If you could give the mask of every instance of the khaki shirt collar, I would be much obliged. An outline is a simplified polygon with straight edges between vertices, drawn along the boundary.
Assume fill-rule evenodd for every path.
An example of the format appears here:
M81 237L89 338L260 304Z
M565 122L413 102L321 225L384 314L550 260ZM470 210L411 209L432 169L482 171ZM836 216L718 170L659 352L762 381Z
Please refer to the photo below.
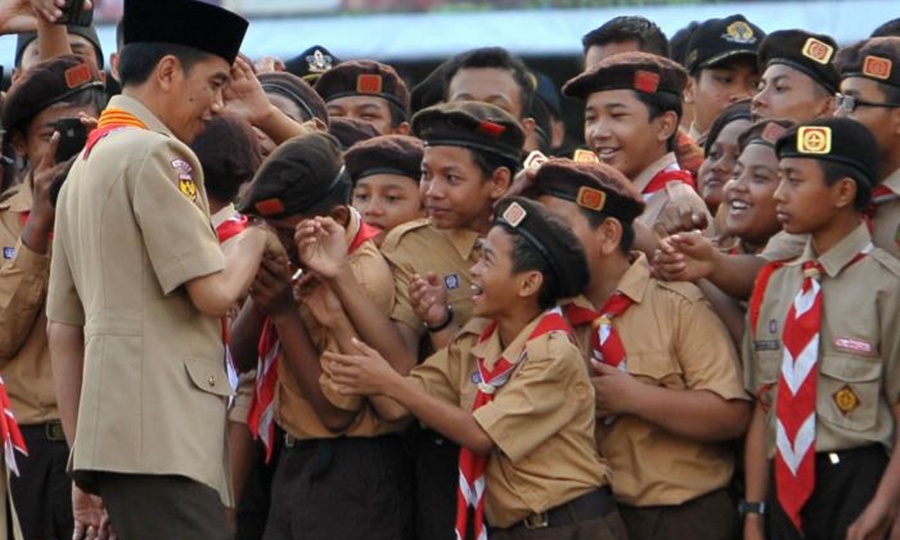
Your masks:
M16 192L0 204L0 209L4 209L11 212L18 213L30 212L33 205L32 180L32 175L28 174Z
M882 181L882 185L888 188L894 193L900 195L900 169L899 168Z
M865 224L860 224L857 228L824 254L817 258L829 277L834 278L861 252L868 253L873 247L870 234ZM806 261L817 260L812 245L812 238L807 243L802 256L790 264L794 265L801 264Z
M167 135L174 138L177 138L167 126L148 108L138 100L128 96L122 95L116 95L109 101L108 108L119 108L134 115L146 125L149 130Z
M516 363L524 350L528 339L536 327L543 315L543 313L528 324L504 350L500 342L499 331L495 329L487 340L478 342L471 348L471 354L476 357L484 359L485 365L488 369L492 369L498 360L502 357L506 358L508 361Z
M630 267L620 279L617 290L637 303L641 302L650 284L650 266L645 254L641 252L632 252L633 261Z
M657 160L638 175L634 180L635 187L643 193L643 192L657 174L667 169L678 167L676 157L674 152L669 152Z
M481 237L478 233L469 229L460 229L442 230L463 260L469 260L473 250Z

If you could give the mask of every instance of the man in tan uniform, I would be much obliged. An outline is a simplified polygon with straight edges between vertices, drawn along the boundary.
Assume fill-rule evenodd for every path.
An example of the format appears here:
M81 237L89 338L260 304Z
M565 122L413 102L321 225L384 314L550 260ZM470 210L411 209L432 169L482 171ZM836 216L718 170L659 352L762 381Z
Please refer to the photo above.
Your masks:
M118 533L129 539L185 537L223 539L230 536L222 505L231 503L225 448L225 407L231 388L226 377L219 320L250 284L269 237L263 229L252 227L223 256L210 220L201 167L188 146L208 120L223 109L223 92L231 76L233 63L248 22L220 8L188 0L149 2L126 1L124 21L125 44L118 67L124 93L111 101L61 190L57 208L48 300L48 334L63 428L72 446L71 471L78 485L102 496ZM200 25L217 29L212 34L195 32Z
M612 486L631 540L666 538L732 539L737 530L736 505L726 490L734 470L734 454L725 442L740 436L746 428L750 410L748 398L742 387L736 352L727 330L704 299L701 291L693 284L661 282L651 277L649 264L641 252L628 252L634 237L633 222L644 209L639 193L621 173L604 164L549 160L537 172L533 195L572 227L587 252L591 278L583 297L562 306L574 326L592 371L598 419L596 434L599 454L608 459L614 473Z
M23 433L29 452L28 456L16 456L17 474L10 478L12 499L26 538L72 536L73 521L69 478L64 474L69 452L57 409L46 333L45 304L50 265L49 251L54 215L51 195L56 177L65 166L52 167L59 134L55 135L53 122L61 118L77 118L80 112L96 118L106 100L99 74L93 65L73 55L66 55L32 66L7 96L3 117L8 137L28 165L24 183L9 190L0 204L0 246L4 247L0 275L0 363L14 413Z

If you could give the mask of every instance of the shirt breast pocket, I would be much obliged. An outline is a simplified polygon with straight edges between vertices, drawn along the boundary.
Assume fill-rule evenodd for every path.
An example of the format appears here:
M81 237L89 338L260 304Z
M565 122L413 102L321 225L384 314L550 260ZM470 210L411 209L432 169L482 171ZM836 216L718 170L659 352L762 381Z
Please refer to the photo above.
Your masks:
M682 368L675 359L674 355L664 351L646 351L635 353L629 352L627 358L627 370L630 374L648 384L673 389L686 389Z
M817 411L823 421L851 431L868 431L876 425L883 367L880 359L861 356L845 355L825 355L822 360L817 392Z

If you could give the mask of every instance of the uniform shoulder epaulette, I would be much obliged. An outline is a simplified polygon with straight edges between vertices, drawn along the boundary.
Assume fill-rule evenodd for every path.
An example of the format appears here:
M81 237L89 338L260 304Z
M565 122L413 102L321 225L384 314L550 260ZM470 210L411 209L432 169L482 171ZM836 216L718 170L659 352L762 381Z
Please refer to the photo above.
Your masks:
M703 300L705 296L700 288L693 283L684 281L670 281L656 280L657 284L662 288L671 291L676 294L693 303Z
M755 334L757 322L758 322L762 303L768 284L775 271L784 266L785 261L772 261L761 268L756 277L748 308L748 314L751 333Z
M405 234L428 226L432 222L427 218L422 218L404 223L393 228L386 236L381 246L382 251L389 251L395 249Z
M898 259L883 249L875 248L868 254L889 272L895 276L900 277L900 259Z

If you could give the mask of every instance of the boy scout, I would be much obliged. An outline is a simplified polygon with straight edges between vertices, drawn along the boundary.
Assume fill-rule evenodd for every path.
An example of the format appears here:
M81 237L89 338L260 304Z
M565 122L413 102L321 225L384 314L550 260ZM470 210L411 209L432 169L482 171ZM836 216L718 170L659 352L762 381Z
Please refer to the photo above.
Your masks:
M758 57L762 76L759 90L753 98L753 113L756 118L788 119L797 122L832 116L835 109L835 95L838 91L839 77L833 61L838 46L830 36L814 34L801 30L784 30L774 32L766 36L759 48Z
M614 471L613 488L630 539L635 540L666 538L732 539L738 527L736 508L726 489L734 472L734 455L725 442L743 434L751 408L741 385L736 353L729 334L695 285L684 283L664 283L652 278L646 257L641 252L628 252L634 237L633 223L644 207L635 187L615 169L604 164L549 160L537 172L533 195L573 228L587 254L590 278L583 297L567 303L562 308L574 326L591 370L596 399L598 449Z
M873 245L862 216L877 176L878 157L874 138L863 125L849 119L833 118L803 123L782 136L776 147L780 160L781 182L775 194L779 218L788 233L810 235L802 256L788 263L768 265L760 274L751 300L749 328L744 341L745 386L758 397L746 443L746 469L745 538L797 539L802 538L886 538L900 500L900 457L896 451L897 422L900 417L900 334L895 330L900 322L900 262Z
M473 318L448 346L415 368L406 379L396 372L372 349L360 343L352 355L327 355L329 368L341 390L370 396L384 416L394 418L412 413L461 445L455 538L527 539L624 538L624 531L607 484L609 470L599 457L592 438L594 419L591 387L580 352L573 342L570 328L555 306L559 298L578 293L589 279L584 254L572 232L533 201L511 197L498 203L497 215L484 243L484 257L470 270L473 284ZM488 535L484 521L492 528Z
M316 81L315 88L325 101L331 118L346 117L359 119L372 124L380 134L407 134L409 130L408 118L409 110L409 93L405 83L392 66L370 60L347 61L338 64L321 75Z
M424 217L424 208L419 183L421 176L421 165L423 154L423 144L418 138L400 135L378 136L354 145L345 153L344 157L348 172L354 184L352 203L367 223L381 230L375 241L379 246L387 234L397 226Z
M285 433L284 445L272 486L272 504L264 537L274 539L334 539L375 538L400 540L411 537L412 490L402 438L397 433L404 425L383 422L362 398L338 394L327 373L322 372L320 357L326 351L348 350L352 325L329 325L330 317L343 310L339 300L323 314L315 309L330 296L324 281L301 287L302 307L292 297L291 273L285 261L266 261L251 289L251 302L246 305L234 328L235 356L240 359L237 340L249 341L251 350L258 340L266 353L275 350L266 336L273 335L278 342L276 371L271 374L264 366L256 371L261 380L277 380L275 420ZM294 267L314 271L304 264L310 246L294 242L295 228L304 221L320 223L344 237L343 247L350 270L361 291L386 318L394 302L391 271L372 240L378 231L362 222L358 212L348 206L352 187L337 141L329 135L316 133L297 137L281 145L259 170L240 208L244 213L260 216L276 231ZM261 426L261 420L254 405L247 424Z
M124 42L119 68L124 93L111 100L58 198L47 307L49 343L63 428L72 447L71 466L76 483L102 496L118 533L127 538L229 538L223 503L230 504L225 445L226 397L230 395L219 321L250 283L268 241L268 233L254 226L223 255L210 221L201 167L188 145L223 106L223 91L248 22L221 8L189 0L150 2L125 1ZM215 33L196 33L199 25L215 28ZM232 71L244 81L247 69Z
M12 405L29 450L28 456L17 456L18 475L10 478L12 500L25 538L69 538L73 531L70 480L64 473L69 451L62 431L53 384L44 313L50 263L49 252L54 215L50 194L54 187L54 156L59 138L52 123L61 118L77 118L80 112L96 118L104 106L105 96L99 74L93 66L75 55L65 55L32 66L7 95L2 119L7 131L5 136L25 164L24 182L7 192L0 203L0 245L4 246L0 278L0 355L3 375Z
M738 14L720 19L710 19L702 23L692 32L685 59L685 66L691 77L684 95L684 101L693 107L694 121L688 134L699 143L703 144L707 132L715 118L731 103L752 97L756 93L759 80L757 61L757 49L765 34L759 27L748 21L743 15Z
M652 228L671 200L676 197L693 200L697 209L706 216L706 222L712 221L701 198L693 190L694 177L688 172L680 169L673 153L681 111L681 96L687 77L683 68L669 59L637 51L610 56L590 70L568 81L562 89L565 95L582 99L585 103L585 141L602 162L612 165L632 181L644 197L647 204L645 212L639 217L642 223Z

